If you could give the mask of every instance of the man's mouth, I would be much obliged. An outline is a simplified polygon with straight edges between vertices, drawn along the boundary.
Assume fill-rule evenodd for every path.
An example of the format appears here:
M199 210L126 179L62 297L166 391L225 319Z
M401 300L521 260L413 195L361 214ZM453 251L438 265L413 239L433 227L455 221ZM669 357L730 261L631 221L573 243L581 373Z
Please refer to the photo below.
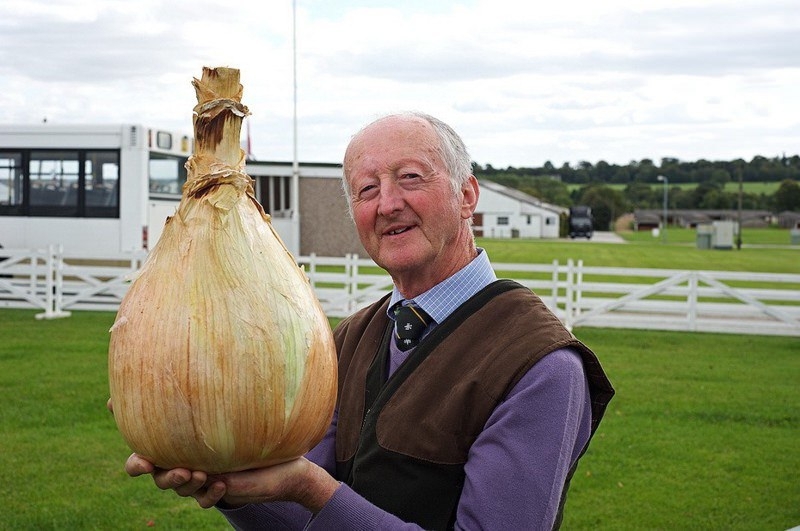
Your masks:
M387 233L386 234L391 236L400 234L405 232L411 229L413 227L409 226L407 226L387 231Z

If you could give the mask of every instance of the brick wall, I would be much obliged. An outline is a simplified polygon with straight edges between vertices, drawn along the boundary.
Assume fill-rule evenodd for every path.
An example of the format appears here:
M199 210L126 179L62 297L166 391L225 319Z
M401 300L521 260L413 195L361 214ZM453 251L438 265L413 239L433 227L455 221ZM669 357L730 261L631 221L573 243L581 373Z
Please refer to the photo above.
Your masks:
M362 257L368 257L358 238L354 225L347 211L347 204L342 191L340 179L318 177L303 177L300 181L300 212L301 218L300 255L307 255L312 252L322 256L343 256L354 252Z

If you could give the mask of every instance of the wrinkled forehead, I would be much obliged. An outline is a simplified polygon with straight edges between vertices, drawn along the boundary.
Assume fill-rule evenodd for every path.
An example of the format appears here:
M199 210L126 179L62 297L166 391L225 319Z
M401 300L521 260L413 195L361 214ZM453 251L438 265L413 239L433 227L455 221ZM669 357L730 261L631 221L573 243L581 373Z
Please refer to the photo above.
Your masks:
M438 168L442 163L441 149L438 138L432 126L422 118L414 117L395 117L380 119L367 126L354 136L345 153L344 163L346 174L350 174L359 167L365 164L390 166L402 159L416 158Z

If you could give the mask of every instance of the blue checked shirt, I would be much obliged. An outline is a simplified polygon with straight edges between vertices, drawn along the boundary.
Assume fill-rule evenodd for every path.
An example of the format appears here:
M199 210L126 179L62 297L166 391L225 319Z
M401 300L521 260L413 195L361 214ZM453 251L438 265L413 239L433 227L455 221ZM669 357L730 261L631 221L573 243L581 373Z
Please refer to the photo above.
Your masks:
M478 248L478 255L469 264L447 279L425 292L414 298L413 302L423 309L434 321L428 328L425 333L429 332L435 325L442 322L462 304L479 291L497 279L486 252L483 248ZM407 303L395 287L392 293L387 311L390 319L394 318L391 310L398 303Z

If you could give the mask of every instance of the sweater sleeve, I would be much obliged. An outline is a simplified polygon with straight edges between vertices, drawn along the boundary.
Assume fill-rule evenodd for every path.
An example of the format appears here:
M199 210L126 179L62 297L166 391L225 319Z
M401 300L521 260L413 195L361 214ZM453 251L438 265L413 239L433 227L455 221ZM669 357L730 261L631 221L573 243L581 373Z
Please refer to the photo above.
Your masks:
M523 377L491 415L484 429L471 448L465 468L466 480L457 511L456 529L551 529L554 524L568 472L578 458L589 439L591 430L591 410L589 390L580 356L570 349L561 349L548 354Z
M456 529L550 529L555 519L567 474L589 438L591 417L588 386L579 355L571 350L563 349L550 353L537 363L517 384L492 414L471 449L465 466L466 480L457 510ZM371 504L343 483L321 511L312 518L311 513L296 504L278 503L247 506L238 510L222 512L236 529L262 528L323 530L330 529L350 530L363 529L403 530L420 529ZM328 446L315 448L308 457L325 468L322 462L333 457L335 429Z

